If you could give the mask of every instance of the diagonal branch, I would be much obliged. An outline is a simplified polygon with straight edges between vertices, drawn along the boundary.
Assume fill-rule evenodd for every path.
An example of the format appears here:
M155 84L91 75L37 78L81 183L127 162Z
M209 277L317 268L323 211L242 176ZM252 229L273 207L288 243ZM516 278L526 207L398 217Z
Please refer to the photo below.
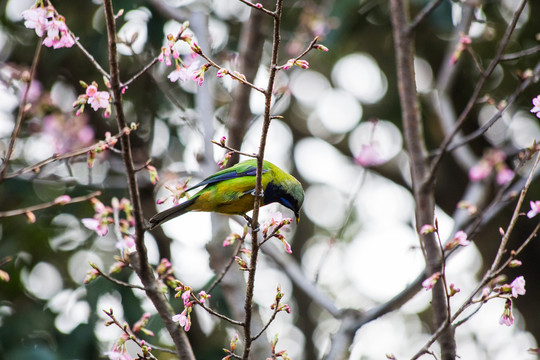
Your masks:
M35 76L36 71L42 47L41 40L40 40L37 45L36 51L34 56L30 74L25 87L17 118L15 125L8 147L6 154L4 157L2 167L0 170L0 185L5 178L5 175L7 171L10 159L12 155L16 139L17 139L22 123L25 111L26 111L28 95L32 81Z

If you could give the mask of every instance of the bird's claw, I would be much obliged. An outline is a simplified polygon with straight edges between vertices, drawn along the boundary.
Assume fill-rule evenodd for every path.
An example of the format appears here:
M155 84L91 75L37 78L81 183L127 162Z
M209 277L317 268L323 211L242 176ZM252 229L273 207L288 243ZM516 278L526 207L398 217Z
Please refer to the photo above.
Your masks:
M248 227L252 227L252 222L253 222L252 218L245 214L242 214L242 216L246 219ZM260 226L258 223L257 226L253 231L258 232L260 230Z

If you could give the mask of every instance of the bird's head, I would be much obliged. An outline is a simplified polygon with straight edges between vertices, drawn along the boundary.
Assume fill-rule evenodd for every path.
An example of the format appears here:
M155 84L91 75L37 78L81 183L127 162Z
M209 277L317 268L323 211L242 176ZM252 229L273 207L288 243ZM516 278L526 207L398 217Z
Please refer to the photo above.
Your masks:
M264 192L264 203L268 204L273 202L277 202L288 208L294 212L296 222L299 223L299 212L302 206L304 199L304 191L299 181L287 173L286 176L276 181L269 182Z

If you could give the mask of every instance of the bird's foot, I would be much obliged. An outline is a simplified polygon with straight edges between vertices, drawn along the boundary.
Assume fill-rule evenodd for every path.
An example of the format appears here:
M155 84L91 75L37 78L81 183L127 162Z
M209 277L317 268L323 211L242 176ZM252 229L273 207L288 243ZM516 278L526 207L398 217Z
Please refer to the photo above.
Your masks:
M242 214L242 215L246 220L249 227L253 227L252 226L253 219L247 215L246 214ZM260 226L258 223L257 226L254 230L256 232L258 232L260 230Z

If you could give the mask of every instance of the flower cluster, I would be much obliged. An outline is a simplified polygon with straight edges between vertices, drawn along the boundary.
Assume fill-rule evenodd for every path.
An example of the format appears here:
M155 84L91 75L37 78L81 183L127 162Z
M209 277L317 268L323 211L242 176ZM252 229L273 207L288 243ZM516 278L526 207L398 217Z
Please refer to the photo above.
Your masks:
M284 360L291 360L286 351L285 350L277 351L276 353L276 346L278 342L278 334L276 334L271 342L271 346L272 356L271 358L267 358L266 360L278 359L280 358Z
M456 64L464 50L468 49L468 48L471 43L471 39L468 35L462 34L461 35L459 41L454 52L451 57L451 64L454 65Z
M281 290L281 288L279 284L277 286L277 290L274 302L273 303L270 308L276 312L285 311L290 314L291 310L288 304L282 304L281 301L282 297L283 298L284 294Z
M95 112L101 108L105 109L104 113L104 117L109 117L112 111L110 101L110 96L109 92L105 91L98 91L98 84L94 81L89 85L82 81L80 81L81 86L86 89L85 94L79 95L77 99L73 104L73 108L78 108L76 112L77 117L84 112L85 106L87 104L89 104Z
M172 66L174 60L175 69L168 75L169 81L174 82L180 81L184 82L188 79L195 81L200 87L204 81L204 75L211 65L207 63L199 67L199 61L195 60L202 51L199 46L193 41L192 33L188 31L189 22L183 23L178 37L174 37L171 33L167 35L167 44L162 47L160 55L158 57L158 61L165 63L166 66ZM183 59L176 48L177 41L184 41L191 47L193 54Z
M53 6L51 5L45 7L40 0L38 5L36 4L31 8L22 12L22 16L25 21L24 23L25 27L35 30L37 36L41 38L45 37L42 43L44 45L56 49L65 47L69 48L73 46L75 42L74 38L71 35L63 17L57 14Z
M445 250L449 250L453 249L458 246L467 246L470 244L470 240L468 240L467 235L465 232L460 230L460 231L456 232L456 233L450 241L445 244Z
M235 349L236 350L239 337L237 333L235 333L235 334L231 340L230 342L229 349L224 349L226 348L222 349L229 354L221 359L223 360L228 360L232 358L233 358Z
M174 315L172 318L173 321L178 322L180 326L184 328L185 331L189 331L191 324L191 314L194 303L194 301L190 300L193 292L193 289L178 282L179 286L174 290L177 291L175 298L182 297L184 305L184 310L179 314ZM204 291L200 291L198 302L203 305L211 296Z
M110 147L114 147L118 140L117 137L113 137L110 132L106 132L105 135L105 140L101 140L93 149L88 152L87 157L87 163L89 168L92 168L95 160L96 154L101 153Z
M516 298L520 295L524 295L526 293L525 286L525 281L523 276L519 276L512 281L512 283L508 284L501 285L497 290L502 295L508 295L512 297Z
M161 198L157 199L156 203L158 204L162 204L167 201L168 197L172 198L173 203L174 205L178 205L181 199L188 196L186 190L187 192L188 188L187 185L191 178L187 178L183 184L179 183L178 183L174 186L167 184L163 185L167 190L171 192L171 194L163 198Z
M490 149L485 153L480 162L471 168L469 172L469 177L471 181L476 182L483 180L489 176L493 169L495 169L497 176L496 180L499 185L503 185L508 183L514 178L514 172L508 168L505 162L506 154L500 150Z
M92 218L84 218L81 220L84 225L91 230L95 231L99 236L105 236L108 232L108 225L113 223L112 212L112 207L106 206L100 201L96 198L92 198L91 200L95 213Z
M134 218L132 214L133 209L130 201L124 198L120 200L116 198L112 198L112 207L104 205L102 202L95 198L91 199L95 213L92 218L84 218L81 220L84 225L91 230L95 231L98 235L103 236L107 235L109 230L107 225L114 223L116 218L118 222L118 231L122 234L122 238L118 240L116 247L124 254L128 254L135 251L135 240L128 234L128 230L134 225ZM124 217L119 216L122 211L124 215Z
M247 234L248 225L247 227L247 224L244 228L244 233L245 234L241 235L237 233L232 233L227 236L222 243L223 247L226 247L232 245L238 240L243 240Z
M431 290L435 285L440 278L441 277L441 273L440 272L436 272L422 282L422 287L424 287L426 291Z
M221 159L218 163L219 168L222 169L225 167L232 156L233 154L232 150L231 152L227 152L222 160Z
M279 232L284 228L284 227L292 222L292 218L284 218L282 212L277 212L270 220L263 223L263 235L265 239L264 242L272 237L279 239L283 244L287 253L291 254L292 252L290 244L286 240L284 235Z
M165 258L163 258L158 266L157 265L156 271L158 275L159 280L162 281L166 282L170 287L176 287L177 283L177 281L174 277L174 270L169 260Z
M132 329L134 333L141 332L149 336L154 336L154 332L144 327L148 324L149 319L151 315L148 312L143 314L141 318L134 324Z
M113 346L110 351L106 352L105 354L109 359L114 360L130 360L132 359L131 355L127 352L126 345L126 343L129 339L128 335L124 333Z
M304 69L308 69L309 68L309 64L306 60L294 59L289 59L286 63L282 68L285 70L287 70L291 68L296 65Z

